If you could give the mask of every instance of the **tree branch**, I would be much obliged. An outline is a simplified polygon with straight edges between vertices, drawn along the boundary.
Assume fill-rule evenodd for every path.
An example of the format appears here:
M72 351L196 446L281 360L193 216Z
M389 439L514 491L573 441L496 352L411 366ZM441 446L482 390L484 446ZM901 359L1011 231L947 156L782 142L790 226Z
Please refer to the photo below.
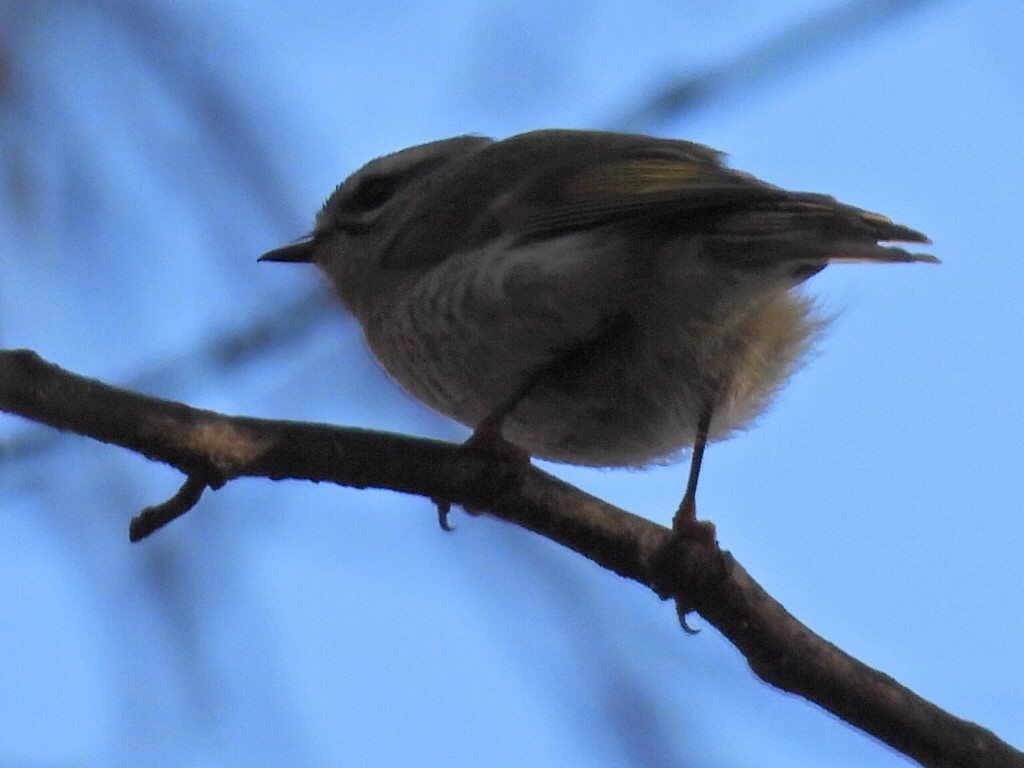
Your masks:
M769 684L804 697L928 767L1024 767L1024 755L979 726L952 716L883 674L855 660L801 624L759 586L727 552L674 536L671 530L606 503L532 467L524 468L508 458L442 442L349 428L228 416L134 393L71 374L27 351L0 351L0 409L132 450L181 470L189 479L171 500L151 508L133 522L132 538L139 538L193 507L206 486L215 488L239 476L255 476L329 481L346 486L384 488L448 501L491 514L552 539L609 570L647 586L661 598L675 600L682 614L695 610L743 653L755 673Z

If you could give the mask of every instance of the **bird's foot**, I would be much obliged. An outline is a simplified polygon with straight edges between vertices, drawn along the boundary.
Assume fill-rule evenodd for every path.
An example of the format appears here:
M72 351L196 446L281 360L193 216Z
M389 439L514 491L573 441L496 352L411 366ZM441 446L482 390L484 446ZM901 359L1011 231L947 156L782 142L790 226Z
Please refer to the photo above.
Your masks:
M526 468L530 463L530 455L504 438L502 431L503 414L499 417L487 417L476 427L468 439L463 443L462 448L471 451L478 451L497 456L507 461L517 470Z
M698 520L696 516L695 498L688 494L682 501L673 518L672 528L677 536L699 543L709 548L717 547L716 530L712 522L705 520Z
M462 451L487 454L508 465L516 475L526 470L530 465L530 455L505 439L500 432L504 415L496 415L487 418L479 424L470 436L460 447ZM448 519L452 504L448 500L433 498L437 510L439 526L445 531L454 530ZM463 505L466 513L478 517L482 512Z

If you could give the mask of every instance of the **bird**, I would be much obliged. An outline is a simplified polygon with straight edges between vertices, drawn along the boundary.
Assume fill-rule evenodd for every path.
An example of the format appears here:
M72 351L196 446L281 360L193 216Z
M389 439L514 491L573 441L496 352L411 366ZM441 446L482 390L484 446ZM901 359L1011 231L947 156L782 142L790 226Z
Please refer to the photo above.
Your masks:
M320 209L310 234L261 256L261 261L313 263L327 276L341 302L358 322L370 351L388 375L416 400L473 430L467 443L572 465L639 468L675 461L690 451L690 469L683 498L673 518L673 530L695 539L713 538L713 527L696 517L696 491L706 443L725 439L752 424L803 361L827 324L801 286L831 263L938 263L937 257L892 244L931 244L925 234L823 194L789 191L727 166L723 154L696 142L606 131L546 129L499 139L470 134L421 144L370 161L339 184Z

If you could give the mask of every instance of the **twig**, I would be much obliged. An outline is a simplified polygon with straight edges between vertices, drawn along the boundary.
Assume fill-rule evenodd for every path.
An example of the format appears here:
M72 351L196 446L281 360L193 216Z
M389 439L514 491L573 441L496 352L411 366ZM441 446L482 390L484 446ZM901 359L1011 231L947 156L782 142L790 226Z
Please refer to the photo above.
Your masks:
M195 475L189 475L177 493L165 502L144 509L129 523L129 541L137 542L184 514L197 505L205 489L211 486L206 480Z

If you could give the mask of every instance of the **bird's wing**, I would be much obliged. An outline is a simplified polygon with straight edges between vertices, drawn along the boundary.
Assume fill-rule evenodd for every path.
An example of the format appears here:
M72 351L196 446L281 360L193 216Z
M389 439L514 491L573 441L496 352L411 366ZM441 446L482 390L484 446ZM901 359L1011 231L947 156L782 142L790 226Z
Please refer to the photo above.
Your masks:
M490 211L500 232L516 235L519 242L530 242L572 232L615 224L636 226L637 230L675 235L691 232L702 236L708 254L732 263L754 267L787 262L807 262L809 266L858 261L938 261L933 255L907 252L903 248L879 245L886 242L931 243L925 235L875 213L844 204L827 195L786 191L743 173L730 170L711 158L684 151L673 153L649 153L545 171L496 200Z
M419 208L396 236L384 261L387 268L427 267L457 253L475 250L501 239L527 243L617 224L635 227L635 231L676 235L691 232L722 241L722 252L740 256L746 244L763 244L749 251L785 258L788 239L805 245L795 253L815 252L823 264L840 258L831 246L842 242L842 251L855 260L876 260L871 249L884 250L876 243L890 241L929 242L923 234L896 224L882 216L843 204L825 195L789 192L723 165L721 153L693 142L589 131L546 131L523 134L486 146L439 183L430 204Z
M642 146L629 153L617 152L605 157L563 163L542 171L496 199L488 212L497 222L500 230L529 238L537 238L637 219L653 223L661 221L681 230L702 228L711 214L765 205L785 200L785 192L746 175L731 171L720 164L716 155L688 151L692 145L685 144L674 152L672 147Z

